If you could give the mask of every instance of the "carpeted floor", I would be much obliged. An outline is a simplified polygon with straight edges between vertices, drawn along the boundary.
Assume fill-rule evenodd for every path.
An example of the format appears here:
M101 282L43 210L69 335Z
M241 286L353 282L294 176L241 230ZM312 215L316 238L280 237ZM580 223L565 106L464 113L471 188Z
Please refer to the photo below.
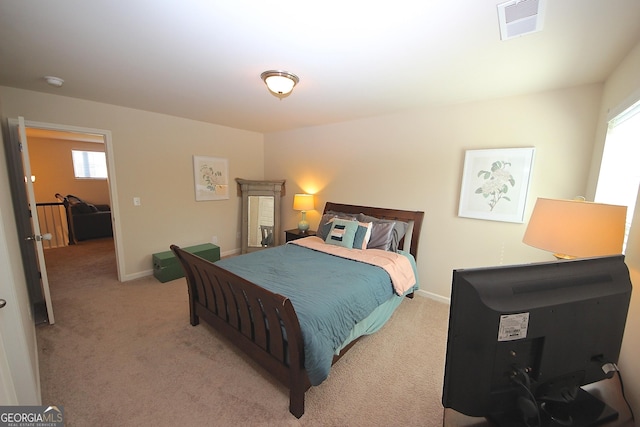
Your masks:
M298 420L288 412L288 391L205 324L193 328L189 323L186 282L182 279L160 284L153 276L124 283L117 282L113 243L110 238L45 251L56 324L37 327L43 405L63 405L67 426L219 426L390 426L442 426L441 396L447 328L448 306L422 297L404 301L387 325L373 336L365 337L334 366L329 378L320 386L311 388L306 395L306 413Z

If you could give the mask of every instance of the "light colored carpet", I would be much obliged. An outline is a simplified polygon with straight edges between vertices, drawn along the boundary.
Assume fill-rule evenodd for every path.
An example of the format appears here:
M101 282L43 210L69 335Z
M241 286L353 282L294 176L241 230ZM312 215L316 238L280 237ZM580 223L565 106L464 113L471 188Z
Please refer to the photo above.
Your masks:
M37 327L43 405L64 405L66 426L202 426L206 425L233 426L247 425L264 426L441 426L443 410L441 400L448 313L448 306L422 297L404 301L387 325L373 336L363 338L334 366L328 380L307 392L305 414L298 420L288 412L288 391L205 323L193 328L189 323L186 282L184 278L161 284L153 276L124 283L117 282L112 239L102 239L64 248L46 250L45 254L50 281L56 324Z

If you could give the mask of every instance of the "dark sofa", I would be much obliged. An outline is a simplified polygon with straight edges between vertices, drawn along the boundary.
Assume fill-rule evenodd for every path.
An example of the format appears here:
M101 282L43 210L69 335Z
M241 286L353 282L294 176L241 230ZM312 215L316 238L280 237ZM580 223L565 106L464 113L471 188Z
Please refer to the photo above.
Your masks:
M63 199L69 216L72 229L72 233L75 241L80 241L99 238L112 237L113 233L110 206L108 205L92 204L85 201L74 195L68 195Z

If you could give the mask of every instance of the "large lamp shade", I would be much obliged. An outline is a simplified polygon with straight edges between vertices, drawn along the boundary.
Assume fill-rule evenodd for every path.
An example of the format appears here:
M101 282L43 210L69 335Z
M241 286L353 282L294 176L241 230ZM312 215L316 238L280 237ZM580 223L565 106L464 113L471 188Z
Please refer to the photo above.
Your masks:
M577 258L613 255L622 253L625 230L626 211L628 207L575 200L563 200L539 198L536 203L523 239L524 243L537 248L552 252L559 258Z

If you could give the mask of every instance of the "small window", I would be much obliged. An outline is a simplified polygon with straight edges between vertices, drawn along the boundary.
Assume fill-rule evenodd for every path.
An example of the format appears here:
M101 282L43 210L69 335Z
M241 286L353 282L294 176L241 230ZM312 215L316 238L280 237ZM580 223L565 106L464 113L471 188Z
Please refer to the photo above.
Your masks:
M106 157L104 152L84 151L72 150L72 154L74 169L74 174L76 178L83 179L106 179L107 177Z

